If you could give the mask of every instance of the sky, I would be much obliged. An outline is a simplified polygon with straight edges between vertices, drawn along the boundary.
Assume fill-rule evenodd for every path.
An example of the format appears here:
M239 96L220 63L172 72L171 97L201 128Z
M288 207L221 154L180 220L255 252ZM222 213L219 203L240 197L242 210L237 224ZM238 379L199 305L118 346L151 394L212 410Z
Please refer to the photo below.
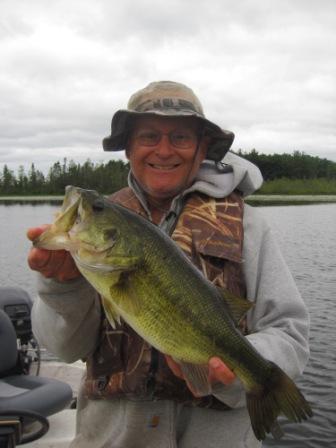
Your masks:
M110 133L110 121L115 111L126 106L131 94L155 80L171 80L181 82L191 87L200 99L207 117L225 129L233 131L237 135L231 149L249 151L253 149L266 154L301 152L336 161L336 0L122 0L0 0L0 171L4 164L15 171L22 164L27 170L33 162L36 168L46 172L52 164L65 158L81 163L88 159L96 163L124 157L123 153L102 152L101 139Z

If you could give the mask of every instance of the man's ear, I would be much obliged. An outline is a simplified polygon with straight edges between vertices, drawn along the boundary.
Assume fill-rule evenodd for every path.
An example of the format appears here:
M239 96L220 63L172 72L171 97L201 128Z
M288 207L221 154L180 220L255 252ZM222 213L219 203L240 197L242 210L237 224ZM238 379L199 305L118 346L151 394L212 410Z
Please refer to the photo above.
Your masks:
M201 144L201 155L203 161L206 157L208 150L210 144L212 139L208 136L204 136L201 141L200 146Z
M130 139L128 138L125 145L125 154L127 159L129 160L130 156L130 150L131 152L130 145Z

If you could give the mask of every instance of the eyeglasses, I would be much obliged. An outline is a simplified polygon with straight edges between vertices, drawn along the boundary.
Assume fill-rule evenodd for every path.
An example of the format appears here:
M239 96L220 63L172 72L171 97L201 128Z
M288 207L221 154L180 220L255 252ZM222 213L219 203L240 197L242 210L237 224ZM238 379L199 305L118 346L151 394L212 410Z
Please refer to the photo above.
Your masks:
M191 130L187 129L181 129L172 131L168 133L164 133L156 130L148 129L149 130L144 129L138 131L133 134L133 137L140 146L151 147L158 145L161 140L163 135L168 136L170 144L175 147L179 149L184 149L188 150L196 147L200 135Z

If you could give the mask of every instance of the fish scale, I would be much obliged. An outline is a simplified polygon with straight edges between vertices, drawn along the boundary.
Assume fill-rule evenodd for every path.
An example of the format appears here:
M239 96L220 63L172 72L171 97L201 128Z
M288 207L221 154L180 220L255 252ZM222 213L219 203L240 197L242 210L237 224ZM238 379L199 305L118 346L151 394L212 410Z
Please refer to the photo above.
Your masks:
M142 275L135 275L130 280L133 289L136 290L138 299L142 303L146 302L137 316L131 317L125 314L124 317L138 333L159 350L178 358L190 358L192 352L194 354L192 358L187 361L201 362L203 363L207 362L209 355L200 359L199 347L203 346L207 347L206 340L204 343L205 336L201 334L190 324L185 319L185 312L183 308L177 307L178 299L176 292L168 295L176 297L174 301L163 301L159 298L162 297L163 285L157 282L154 288L151 288L151 300L149 300L148 293L148 283L152 284L151 277L146 277L146 281ZM192 350L191 341L197 348L197 350ZM181 343L181 331L183 331L183 340ZM166 296L168 291L165 291Z

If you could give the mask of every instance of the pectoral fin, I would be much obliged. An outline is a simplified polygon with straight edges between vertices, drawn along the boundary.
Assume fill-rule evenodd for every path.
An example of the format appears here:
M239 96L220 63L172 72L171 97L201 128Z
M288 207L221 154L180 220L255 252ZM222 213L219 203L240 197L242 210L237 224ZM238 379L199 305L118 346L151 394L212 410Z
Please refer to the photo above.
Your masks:
M189 388L195 397L200 397L212 394L212 388L208 378L209 372L207 365L200 365L183 362L179 360L174 359L180 366L184 376Z
M121 322L121 316L113 305L112 301L103 297L102 296L102 301L103 307L105 311L106 316L113 329L116 329L117 325L117 322L120 326Z
M128 314L132 316L137 316L141 309L141 302L138 295L134 289L130 280L129 282L129 272L122 272L120 276L117 284L111 286L110 291L111 296L118 307L125 311Z

